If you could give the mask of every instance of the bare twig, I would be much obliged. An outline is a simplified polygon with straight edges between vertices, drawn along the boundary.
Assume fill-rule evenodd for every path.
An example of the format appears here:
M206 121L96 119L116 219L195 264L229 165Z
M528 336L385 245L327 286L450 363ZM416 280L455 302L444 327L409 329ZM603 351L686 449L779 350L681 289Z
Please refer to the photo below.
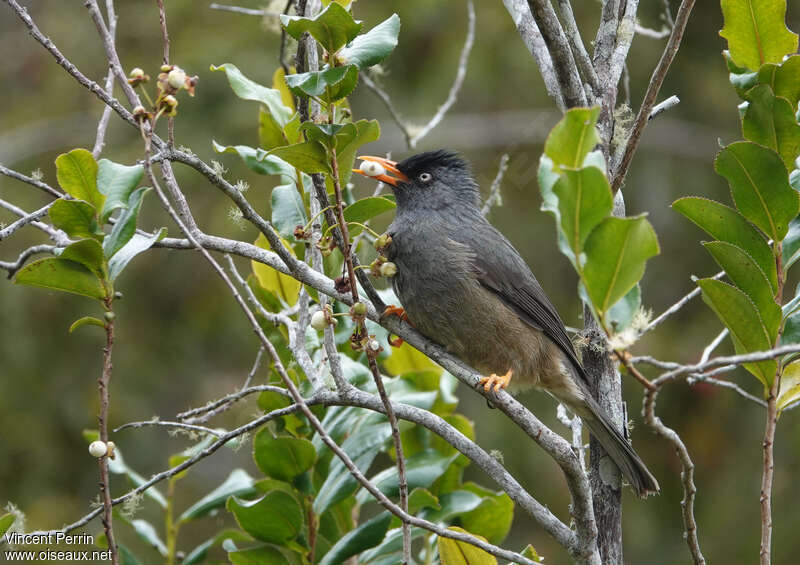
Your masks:
M360 76L360 80L372 91L380 98L389 112L392 118L403 134L405 138L408 147L412 149L412 136L409 130L409 125L403 119L395 107L388 93L374 81L370 77L366 72Z
M687 379L687 383L691 385L697 382L705 383L720 387L729 389L734 391L746 399L767 408L767 404L763 399L750 394L735 383L715 378L703 373L692 373ZM722 369L731 370L737 367L736 365L722 366Z
M26 249L21 253L16 261L12 262L8 262L0 261L0 269L6 270L8 273L7 277L10 279L25 263L33 255L45 253L53 253L56 247L51 245L36 245Z
M481 210L482 215L485 216L490 212L493 207L502 205L502 196L500 190L505 173L508 167L509 157L508 153L504 153L501 157L497 172L495 178L492 183L487 197Z
M0 166L0 174L10 177L33 186L45 192L51 196L58 198L63 196L63 193L52 187L46 183L32 177L25 175L1 165Z
M164 421L156 419L146 421L130 422L125 424L114 429L114 433L130 428L157 427L162 427L176 429L183 429L188 431L201 433L211 435L217 438L221 438L225 432L202 426L181 422L176 422Z
M188 423L207 421L206 415L219 413L218 409L229 405L245 397L255 393L267 391L287 395L286 390L280 387L269 385L257 385L253 386L244 387L238 391L222 397L203 406L180 413L176 415L176 419Z
M651 321L641 332L643 334L654 329L667 319L670 316L676 313L686 305L693 299L699 295L701 291L699 287L696 287L667 309L660 315ZM716 280L722 278L725 274L724 270L715 274L712 278Z
M410 148L415 148L421 139L428 135L441 121L449 110L455 103L459 92L463 84L466 75L468 59L474 43L475 33L475 21L476 19L474 7L472 0L468 0L467 4L468 12L468 28L466 40L462 49L458 65L456 77L452 85L447 98L443 104L439 107L436 113L427 124L420 129L409 141Z
M108 443L108 432L109 386L112 370L112 363L111 359L115 336L115 325L112 306L113 296L104 300L106 312L113 314L106 317L105 325L106 339L106 344L103 350L103 367L102 374L98 382L98 386L100 398L100 411L98 416L99 438L104 444ZM103 505L103 514L102 521L108 546L111 552L111 562L115 565L119 564L118 550L115 539L113 527L113 506L110 488L110 483L108 465L108 455L103 455L98 461L100 472L100 488Z
M164 0L156 0L158 8L160 26L161 28L163 52L162 61L164 65L168 65L170 60L170 44L166 20L166 16L164 4Z
M215 3L211 3L209 7L211 9L236 13L244 15L257 16L271 16L278 17L281 15L276 12L272 12L265 10L254 9L230 5L226 5Z
M0 241L2 241L24 226L34 222L46 215L54 203L55 201L44 206L39 209L24 216L0 230Z
M614 193L621 187L646 125L665 77L678 50L690 15L696 0L682 0L675 21L671 34L661 58L653 73L647 90L631 131L627 139L623 153L613 173L611 186Z
M671 28L666 26L660 30L656 30L649 28L643 26L637 23L635 29L636 34L655 39L662 39L668 37L671 33Z
M107 130L111 115L112 110L110 106L104 105L102 114L97 127L95 143L92 152L95 159L98 159L104 147ZM108 22L108 28L109 36L113 45L116 36L117 18L113 0L106 0L106 15ZM105 90L109 96L113 96L114 70L109 66L105 84Z
M662 113L674 107L680 103L680 99L675 95L673 95L653 107L649 116L648 115L648 120L652 120Z

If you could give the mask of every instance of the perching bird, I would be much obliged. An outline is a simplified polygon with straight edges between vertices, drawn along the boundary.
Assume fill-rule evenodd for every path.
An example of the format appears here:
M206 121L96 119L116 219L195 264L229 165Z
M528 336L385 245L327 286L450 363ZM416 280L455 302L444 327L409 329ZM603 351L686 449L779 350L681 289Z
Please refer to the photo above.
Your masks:
M480 208L480 193L466 162L454 152L439 150L414 155L399 163L378 157L359 157L366 162L358 172L389 184L396 197L396 216L386 232L392 238L387 249L388 259L396 265L397 271L391 282L403 308L386 311L403 314L423 334L487 376L480 381L486 390L509 388L511 393L534 387L545 390L580 416L640 497L659 491L658 483L640 458L590 394L586 374L558 314L530 269L510 242L483 217Z

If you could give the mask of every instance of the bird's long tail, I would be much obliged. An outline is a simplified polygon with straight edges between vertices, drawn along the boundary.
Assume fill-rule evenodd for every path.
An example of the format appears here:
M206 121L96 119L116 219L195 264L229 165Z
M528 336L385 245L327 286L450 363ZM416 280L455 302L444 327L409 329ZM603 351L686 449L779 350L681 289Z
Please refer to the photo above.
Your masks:
M658 482L632 447L609 419L605 412L589 394L587 390L581 402L569 402L570 407L583 421L608 454L618 467L623 475L639 497L643 497L660 492Z

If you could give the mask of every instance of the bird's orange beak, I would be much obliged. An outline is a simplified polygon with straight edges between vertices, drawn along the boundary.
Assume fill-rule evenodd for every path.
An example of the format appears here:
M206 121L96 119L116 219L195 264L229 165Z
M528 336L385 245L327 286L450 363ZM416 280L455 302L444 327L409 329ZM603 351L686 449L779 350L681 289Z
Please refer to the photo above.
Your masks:
M356 158L363 161L369 161L378 163L386 169L387 173L391 173L391 175L387 174L383 174L373 177L370 176L360 169L352 169L354 172L362 175L396 187L401 182L405 183L411 181L408 177L396 168L397 163L382 157L370 156L360 156Z

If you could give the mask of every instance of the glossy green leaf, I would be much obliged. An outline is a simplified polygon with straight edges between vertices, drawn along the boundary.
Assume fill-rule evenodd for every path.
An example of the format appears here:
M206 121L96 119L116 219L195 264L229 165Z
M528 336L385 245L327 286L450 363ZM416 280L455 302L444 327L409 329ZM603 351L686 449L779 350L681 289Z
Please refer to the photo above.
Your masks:
M227 555L232 565L291 565L288 559L280 550L275 547L269 546L262 546L253 548L231 551Z
M380 127L377 120L368 120L362 119L352 124L357 130L351 135L345 136L343 135L337 136L337 161L340 181L343 186L350 180L355 159L357 153L363 145L376 141L380 136Z
M307 141L299 143L277 148L269 152L269 155L273 155L308 174L315 173L331 173L330 163L324 146L320 143L316 141Z
M135 233L138 217L144 197L153 189L142 187L137 189L131 194L127 205L119 215L111 231L103 242L103 249L104 255L108 258L112 257L129 242Z
M312 443L305 439L290 437L273 437L272 430L264 427L256 435L253 441L253 456L258 467L267 476L286 481L291 481L297 476L303 473L312 467L316 459L316 451Z
M752 300L763 320L772 341L776 338L781 316L780 306L775 302L770 284L763 272L753 259L742 249L727 242L714 241L703 244L727 275L730 280Z
M720 0L724 19L724 26L720 33L728 42L728 46L732 59L739 65L756 71L765 63L779 63L785 55L795 53L798 46L798 36L787 29L785 22L786 0Z
M703 299L717 315L725 326L729 329L736 351L740 354L771 349L773 343L770 339L769 332L752 301L740 290L726 283L712 279L702 279L696 282L701 287ZM776 361L770 360L756 363L744 364L745 368L760 380L768 388L772 382L777 366Z
M408 510L410 514L415 515L421 510L430 508L431 509L437 510L441 508L438 498L428 490L423 488L416 488L411 491L408 497Z
M85 201L92 205L98 211L103 209L105 196L98 191L97 185L98 165L91 153L85 149L75 149L67 153L59 155L55 162L57 179L63 190L76 199Z
M300 505L294 497L280 490L274 490L256 500L250 501L241 500L235 496L231 496L226 503L226 508L233 513L240 527L255 538L267 542L281 544L293 539L299 534L303 523L303 513Z
M778 410L781 411L787 407L800 399L800 363L796 362L786 367L783 372L781 377L780 388L777 401Z
M91 325L97 326L105 328L106 324L101 320L94 317L86 316L80 318L71 324L68 331L71 333L82 326Z
M130 196L141 180L144 173L144 167L140 164L129 166L119 164L106 159L101 159L98 163L97 188L106 197L100 217L102 223L106 223L108 218L115 209L127 207Z
M782 311L785 318L784 326L781 335L780 345L786 345L800 343L800 283L795 291L795 296L783 306Z
M237 96L245 100L260 102L264 105L277 124L282 128L289 122L293 113L291 109L284 105L280 90L269 88L255 82L244 76L235 65L227 63L219 66L211 66L211 71L221 71L225 72L231 87Z
M771 239L781 241L787 233L789 222L797 216L800 209L800 195L789 186L787 170L780 157L775 151L751 142L737 142L728 146L719 153L715 161L715 170L728 180L733 198L741 214L768 235Z
M387 422L383 422L357 427L341 445L356 466L362 473L366 473L377 455L386 444L391 435L391 430ZM313 504L314 513L321 514L354 493L360 485L338 458L332 461L329 472L324 482L320 487ZM348 422L343 420L344 425Z
M381 214L396 209L396 203L381 196L377 197L368 197L361 199L346 207L343 212L345 221L362 223L371 219Z
M773 292L777 292L777 273L773 254L763 236L737 211L716 201L698 197L686 197L675 201L671 207L685 216L714 238L730 243L746 251L756 262L768 278Z
M412 346L404 342L400 347L393 347L389 358L384 361L383 365L390 374L395 375L399 375L410 372L425 371L434 371L441 374L442 368L437 365L421 352Z
M520 554L530 559L536 563L544 563L544 558L539 555L533 546L529 544L525 548Z
M232 146L223 146L212 140L212 145L215 152L220 153L230 153L238 155L250 169L257 173L265 175L281 175L287 180L294 181L296 175L294 167L290 165L285 161L273 155L269 155L265 150L242 145Z
M573 264L577 264L585 242L591 231L606 217L610 215L613 208L613 198L608 181L602 171L594 167L588 167L576 170L564 169L560 177L553 187L553 192L558 199L560 226L570 250Z
M447 469L456 459L457 455L446 456L434 450L427 450L406 460L406 475L409 489L420 488L429 488ZM396 466L392 466L374 476L371 480L379 490L390 497L399 495L397 472ZM369 499L371 495L365 490L361 490L357 496L357 500L362 503Z
M479 548L465 542L457 541L453 539L439 536L437 543L438 550L441 565L497 565L497 560L494 556ZM468 534L472 533L460 527L451 526L447 529Z
M356 86L358 77L358 67L354 65L346 65L348 66L330 67L321 71L316 71L287 75L286 82L290 90L296 95L302 97L314 96L320 97L329 102L336 101L349 95Z
M281 21L288 34L294 38L299 40L303 33L307 32L323 46L328 53L334 53L346 44L354 40L362 28L361 22L356 22L347 10L339 4L334 2L313 18L295 16L281 15Z
M583 280L593 304L601 314L606 312L632 289L644 274L646 260L660 252L656 235L648 220L643 216L627 218L607 217L590 234L585 244L586 261L583 270Z
M58 199L52 205L48 213L55 227L62 230L71 238L92 238L103 237L103 233L98 224L94 207L90 204L82 200L70 200Z
M440 507L437 509L425 509L420 516L425 519L437 523L445 523L458 516L460 516L473 510L482 504L482 498L474 493L462 489L449 492L440 496L439 499Z
M800 259L800 218L795 218L790 222L787 234L783 241L782 248L784 268L787 269L796 262L799 257Z
M284 126L281 126L275 118L263 106L259 108L259 126L258 130L260 147L266 150L270 150L277 147L285 145L289 143L284 132Z
M73 261L81 264L91 271L101 279L105 277L105 264L101 245L97 240L88 238L79 240L71 244L64 249L60 256L61 259Z
M6 513L0 517L0 538L7 532L14 522L16 518L14 514Z
M387 510L378 515L344 535L325 555L319 565L338 565L346 560L380 544L387 532L392 516Z
M796 109L800 100L800 55L793 55L780 64L765 64L759 70L757 76L760 83L769 85L776 96L786 98L789 102L791 107Z
M473 510L462 515L460 519L462 525L471 532L486 539L493 544L500 544L507 536L513 520L514 503L505 492L494 492L483 488L473 483L465 483L464 488L481 497L481 504Z
M641 288L637 282L628 293L609 309L606 318L612 332L620 332L629 326L637 312L641 306Z
M14 283L28 285L77 294L91 298L102 300L107 296L106 290L98 277L88 269L80 263L58 257L54 258L48 257L29 264L19 270L14 278Z
M254 495L257 491L254 485L255 481L247 472L241 469L234 469L220 486L209 493L183 512L178 521L185 522L197 519L206 516L224 506L228 498L232 496L236 496L240 497Z
M167 548L165 544L160 538L154 526L148 522L142 519L137 519L130 522L136 533L141 540L154 549L164 558L167 554Z
M252 269L262 288L274 294L289 306L293 306L297 301L302 284L295 279L276 270L262 263L255 261L251 261ZM264 249L270 249L270 245L263 234L260 233L254 244ZM290 248L286 246L290 253L293 253Z
M749 103L742 122L742 129L744 138L772 149L780 155L787 169L791 169L795 160L800 153L800 126L795 117L795 110L785 98L775 96L768 85L760 85L750 90L747 94Z
M351 43L342 49L339 54L339 58L347 64L354 64L363 69L379 63L389 55L397 46L400 27L400 18L394 14L367 32L354 38Z
M723 53L729 72L729 80L741 99L745 99L747 95L746 93L759 82L758 73L737 65L733 61L728 50L724 50Z
M134 234L123 247L118 250L109 260L109 277L111 281L114 281L131 260L136 256L151 248L157 242L164 238L167 235L166 228L162 228L153 234L146 236L139 234Z
M599 106L592 108L573 108L568 110L563 117L550 132L545 143L544 153L551 159L557 171L562 167L576 169L582 166L587 155L599 141L596 125L600 110Z
M206 559L209 550L213 547L221 545L226 540L231 540L244 542L249 541L251 538L239 530L228 529L221 532L192 549L180 563L180 565L195 565L202 562Z
M294 183L273 187L271 194L271 220L273 225L277 230L281 237L286 238L293 237L294 232L296 225L305 226L308 221L302 197L298 192Z

